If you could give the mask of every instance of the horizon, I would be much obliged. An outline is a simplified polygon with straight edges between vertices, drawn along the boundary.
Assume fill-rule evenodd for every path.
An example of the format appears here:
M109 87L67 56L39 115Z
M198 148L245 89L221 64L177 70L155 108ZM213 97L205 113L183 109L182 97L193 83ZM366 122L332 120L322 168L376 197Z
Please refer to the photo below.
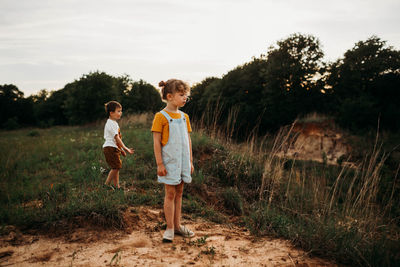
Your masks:
M10 0L0 0L0 84L14 84L27 96L38 93L42 89L52 91L61 89L67 84L90 72L101 71L114 76L129 75L134 81L143 80L158 88L158 81L174 78L185 80L191 85L198 83L208 77L221 77L232 69L266 53L270 46L294 33L310 34L319 39L326 61L331 62L340 58L359 41L363 41L374 35L396 49L400 47L400 34L396 28L400 23L400 1L385 0L378 3L372 0L347 2L343 0L334 3L309 0L300 2L288 0L279 2L255 0L249 1L207 0L200 3L180 0L118 1L89 1L65 0L56 2L23 0L17 2ZM286 13L286 19L281 15Z

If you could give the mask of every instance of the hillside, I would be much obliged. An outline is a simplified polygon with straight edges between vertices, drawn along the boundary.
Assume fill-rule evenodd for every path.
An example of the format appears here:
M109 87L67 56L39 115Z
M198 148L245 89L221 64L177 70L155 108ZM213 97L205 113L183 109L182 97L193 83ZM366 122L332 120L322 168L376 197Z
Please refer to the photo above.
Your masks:
M44 129L28 129L0 132L0 174L0 261L2 265L21 264L54 265L59 262L65 265L91 266L89 262L101 259L106 266L115 255L114 262L121 257L119 265L129 265L125 262L140 260L159 262L164 253L174 252L170 261L182 265L187 264L226 266L255 264L292 265L292 261L312 266L316 264L331 265L329 261L307 257L331 259L340 264L381 266L397 264L399 259L398 226L397 186L390 170L382 169L384 159L374 152L359 166L360 172L349 167L306 160L275 157L278 147L285 147L284 138L268 137L259 144L256 140L240 144L208 133L203 129L196 129L192 136L195 171L192 183L184 188L183 205L184 222L196 231L197 236L190 241L179 238L171 245L159 244L164 222L162 210L164 193L162 185L157 183L150 127L151 116L141 115L123 118L121 125L125 143L135 148L135 155L125 157L120 177L124 191L109 191L102 186L107 175L107 167L101 149L103 123L75 127L56 127ZM293 136L300 136L298 131Z
M296 122L293 127L292 132L293 137L288 140L283 148L278 154L278 156L302 160L311 160L323 163L336 165L343 162L350 157L352 150L344 132L335 126L334 122L332 119L316 122ZM347 162L348 165L353 163Z

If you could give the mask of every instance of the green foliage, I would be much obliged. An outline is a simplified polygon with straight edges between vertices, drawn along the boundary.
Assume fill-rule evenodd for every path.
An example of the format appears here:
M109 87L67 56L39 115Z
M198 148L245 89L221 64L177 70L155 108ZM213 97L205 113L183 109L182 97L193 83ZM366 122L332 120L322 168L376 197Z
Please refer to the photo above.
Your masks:
M30 131L28 134L28 136L33 137L40 136L40 133L38 131L34 130Z
M188 105L187 110L193 118L200 120L207 126L218 125L219 128L233 128L233 136L244 139L256 128L258 133L277 129L281 126L292 122L297 116L315 111L321 111L328 100L321 92L323 84L314 78L325 70L322 61L323 54L318 39L309 35L293 34L286 39L277 42L277 47L270 47L267 56L263 55L259 58L255 58L250 62L238 67L224 75L222 79L209 78L193 87L192 100Z
M365 41L361 41L355 44L355 46L344 54L344 58L337 61L330 66L329 75L327 82L333 89L336 106L339 106L337 114L338 121L341 125L354 131L365 131L371 129L376 129L380 119L380 128L392 130L398 130L400 127L398 120L394 120L400 113L400 92L398 89L400 85L400 51L396 50L392 47L386 45L386 42L375 36L373 36Z
M385 42L374 36L366 40L356 43L353 49L346 51L344 58L327 66L323 61L323 52L320 46L318 39L311 35L292 34L288 38L278 41L276 45L269 48L268 53L230 71L220 79L214 78L208 78L193 87L192 94L192 101L187 105L186 109L189 114L208 128L217 126L223 129L233 128L233 135L228 131L229 137L233 136L243 140L255 129L260 133L277 129L282 126L291 123L295 118L314 112L333 115L340 125L351 130L364 132L377 127L379 119L381 128L396 131L400 128L400 121L393 119L400 115L400 97L398 89L400 85L400 52L389 46Z
M224 215L207 206L204 202L197 198L187 194L186 194L184 190L184 195L182 207L182 212L185 213L190 214L193 216L198 217L202 217L206 218L211 221L218 223L223 223L226 219Z
M399 199L399 189L392 169L381 168L381 155L369 156L377 161L365 160L360 171L348 169L341 174L343 168L304 161L286 161L278 171L280 180L271 183L272 176L273 170L266 171L265 162L270 149L252 154L242 148L254 145L248 143L241 145L224 143L200 133L193 133L192 140L196 171L193 177L193 184L185 186L182 209L184 214L195 217L200 216L218 223L226 223L227 216L215 210L243 216L243 220L253 235L273 235L286 238L313 254L336 259L340 263L359 265L369 264L374 266L398 264L397 254L399 249L398 235ZM120 175L121 183L126 191L112 191L101 187L107 175L106 165L101 151L102 137L102 126L70 127L56 127L45 129L29 129L10 132L0 132L0 187L0 225L12 224L22 228L43 228L56 226L60 221L80 219L106 227L124 228L123 213L127 206L148 205L162 208L164 194L162 185L156 182L153 148L148 126L135 127L129 123L124 128L124 140L135 148L136 153L123 159L123 168ZM263 198L259 198L259 192L264 176L267 184ZM398 143L398 137L391 135L387 137L391 145ZM211 256L213 248L207 248L204 252ZM194 245L202 245L204 240L199 239ZM269 164L275 169L279 165ZM32 138L30 132L36 132Z
M280 127L293 121L297 116L306 114L315 111L319 111L323 109L325 99L323 94L321 94L322 85L315 80L316 75L323 73L324 69L322 60L323 52L320 47L319 40L315 37L310 35L294 34L285 39L277 42L277 47L271 47L268 52L267 57L267 65L261 74L265 80L262 91L264 104L266 111L263 117L262 125L264 125L264 129Z
M132 113L154 112L158 111L162 108L163 104L159 92L152 85L142 80L131 83L130 84L127 90L125 90L122 98L121 103L125 111Z
M189 245L194 246L200 247L206 244L206 239L209 237L206 235L200 238L198 238L194 241L189 241Z
M83 216L102 225L109 226L114 225L122 228L122 218L119 210L126 203L124 195L112 194L103 190L101 186L105 174L101 170L103 156L101 152L101 135L97 134L97 130L69 128L53 128L45 130L39 129L33 130L15 131L11 137L4 132L0 137L0 147L5 153L0 156L1 167L0 196L0 204L1 208L0 217L1 224L14 224L21 227L42 227L62 219L70 219L76 216ZM93 153L92 146L97 148L98 153ZM33 143L32 132L35 139Z
M400 121L393 119L400 116L400 97L398 89L400 85L400 52L375 36L363 41L357 42L353 48L345 52L344 57L331 64L323 62L323 53L318 39L311 35L295 33L269 47L265 54L231 70L221 78L209 77L192 87L191 100L183 109L194 119L211 131L226 131L229 137L245 140L249 134L270 132L290 123L296 118L314 112L331 115L342 126L357 132L364 132L376 128L379 120L381 128L393 131L400 129ZM28 125L36 125L40 127L48 127L53 125L78 124L88 123L104 118L104 103L111 100L119 100L128 113L154 112L164 107L158 92L152 85L142 80L133 82L128 75L116 77L97 71L84 75L79 79L65 85L63 89L52 92L44 90L26 99L15 85L0 85L0 124L3 128L10 129Z
M214 182L218 182L223 187L236 187L246 199L253 200L257 198L257 189L259 188L263 171L263 166L259 161L246 155L237 154L233 152L217 150L213 155L212 159L208 162L207 162L203 168L203 175L215 177Z
M222 196L224 203L224 207L235 215L242 215L243 213L243 201L241 196L237 189L233 188L229 187L231 188L227 188L222 192Z
M190 101L184 106L184 109L192 114L196 115L197 118L201 118L201 114L206 111L207 103L206 101L211 100L212 100L210 95L215 93L209 86L213 83L220 80L220 79L214 77L210 77L205 79L199 83L194 85L191 89Z
M106 117L104 107L105 103L111 100L121 101L122 93L127 87L128 82L126 77L122 77L116 78L105 73L96 71L87 75L83 75L80 79L66 85L64 89L66 92L66 98L64 104L65 113L70 124L81 124L95 121Z
M12 118L8 118L6 122L4 123L3 124L4 129L8 130L12 130L20 128L20 126L18 122L18 118L16 117L10 117Z
M54 125L81 124L93 122L106 117L104 106L105 103L111 100L119 101L123 106L124 111L128 113L142 113L150 111L155 112L162 108L163 105L159 93L152 85L147 83L142 80L135 82L131 81L129 76L114 77L103 72L96 71L82 76L82 77L66 85L60 90L49 92L45 89L27 98L23 98L23 93L18 90L14 85L6 85L0 86L0 107L1 115L0 125L7 129L11 129L18 128L22 125L36 125L42 128L50 127Z
M0 85L0 125L6 129L10 129L9 130L18 128L24 125L30 125L34 124L34 119L32 109L32 102L28 99L24 98L24 93L19 90L15 85L9 84Z
M41 90L38 94L30 96L30 99L33 101L34 113L36 120L38 126L44 128L49 127L55 125L67 125L68 121L64 111L64 102L67 96L65 88L60 90L49 92L45 90Z
M0 132L0 147L3 152L0 156L0 225L12 224L22 228L47 228L61 220L74 220L77 216L96 224L120 228L124 226L122 211L126 206L148 205L162 208L164 194L162 185L157 182L152 142L152 137L149 131L149 125L134 127L130 124L123 128L124 141L135 148L135 154L123 158L123 167L120 174L120 182L125 191L109 191L102 187L108 173L108 168L101 150L103 125L80 127L56 127L44 129L28 129L9 132ZM193 215L205 217L213 221L222 222L226 219L221 214L209 207L200 199L189 195L185 191L184 211L193 211ZM205 146L213 142L203 136L197 140L197 135L193 135L194 150L199 146L195 144L201 143Z
M247 226L254 235L273 235L277 237L283 237L290 240L296 245L300 246L307 251L313 251L314 254L335 258L345 264L363 266L367 265L372 266L397 266L400 262L400 260L397 255L400 248L399 242L392 241L390 237L384 235L375 240L366 240L365 235L355 224L350 224L344 225L332 218L325 221L320 221L320 218L312 217L308 215L292 213L276 208L269 208L262 203L258 203L258 205L254 205L249 214L245 220Z

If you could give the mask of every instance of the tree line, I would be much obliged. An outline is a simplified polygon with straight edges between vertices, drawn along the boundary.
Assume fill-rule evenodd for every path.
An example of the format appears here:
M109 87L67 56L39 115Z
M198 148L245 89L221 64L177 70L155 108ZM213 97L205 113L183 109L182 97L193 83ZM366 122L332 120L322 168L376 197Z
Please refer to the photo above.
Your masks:
M400 51L396 50L377 37L373 36L364 41L357 42L354 47L345 52L343 57L334 62L327 62L323 60L324 54L318 39L312 35L292 34L287 38L279 41L268 49L267 53L231 70L221 78L209 77L193 87L191 101L186 105L185 110L208 125L216 120L218 125L225 125L228 129L234 115L234 127L236 134L245 136L257 126L257 130L262 133L275 130L284 125L290 124L297 118L313 112L324 114L334 118L342 127L355 131L360 132L376 129L379 120L381 129L395 131L400 130Z
M355 131L367 131L376 128L379 119L381 129L398 131L400 127L400 52L376 36L358 42L335 62L324 62L324 54L319 41L315 36L295 33L268 48L267 53L254 58L249 62L239 66L230 71L221 78L210 77L193 86L191 94L191 101L183 108L192 118L203 121L205 125L215 123L233 128L237 136L245 136L256 128L261 133L273 131L297 118L313 112L329 115L342 127ZM133 113L152 111L157 111L163 107L158 91L150 84L142 80L134 82L129 76L114 77L103 72L96 71L85 75L59 90L51 92L44 90L35 95L25 98L23 93L14 85L0 85L1 127L9 129L27 125L42 126L83 124L104 118L104 103L112 99L121 102L125 111Z
M24 94L13 84L0 85L0 106L1 112L0 125L6 129L13 129L24 126L31 126L48 127L56 125L75 125L89 123L106 117L104 104L110 100L114 100L118 101L122 104L124 112L131 113L135 113L151 111L154 112L162 108L162 102L158 92L154 86L142 80L134 81L127 75L118 77L112 76L103 72L96 71L84 75L79 79L67 84L61 89L56 91L50 92L46 90L42 90L37 94L24 98Z

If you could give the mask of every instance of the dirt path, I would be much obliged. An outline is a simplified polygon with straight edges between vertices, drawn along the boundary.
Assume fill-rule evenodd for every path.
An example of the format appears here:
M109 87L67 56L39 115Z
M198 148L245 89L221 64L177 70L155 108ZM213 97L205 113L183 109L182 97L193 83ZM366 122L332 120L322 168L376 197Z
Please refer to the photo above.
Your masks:
M163 223L161 210L146 208L134 209L132 208L125 213L126 220L131 223L127 229L128 233L95 230L86 228L81 228L61 237L51 238L41 235L24 235L13 232L0 238L0 266L248 266L338 266L332 263L316 258L311 258L303 251L294 248L288 242L276 239L264 238L255 241L244 228L216 224L204 221L202 219L192 220L184 218L183 223L195 231L196 236L189 240L176 235L173 244L161 243L162 233L161 227Z

